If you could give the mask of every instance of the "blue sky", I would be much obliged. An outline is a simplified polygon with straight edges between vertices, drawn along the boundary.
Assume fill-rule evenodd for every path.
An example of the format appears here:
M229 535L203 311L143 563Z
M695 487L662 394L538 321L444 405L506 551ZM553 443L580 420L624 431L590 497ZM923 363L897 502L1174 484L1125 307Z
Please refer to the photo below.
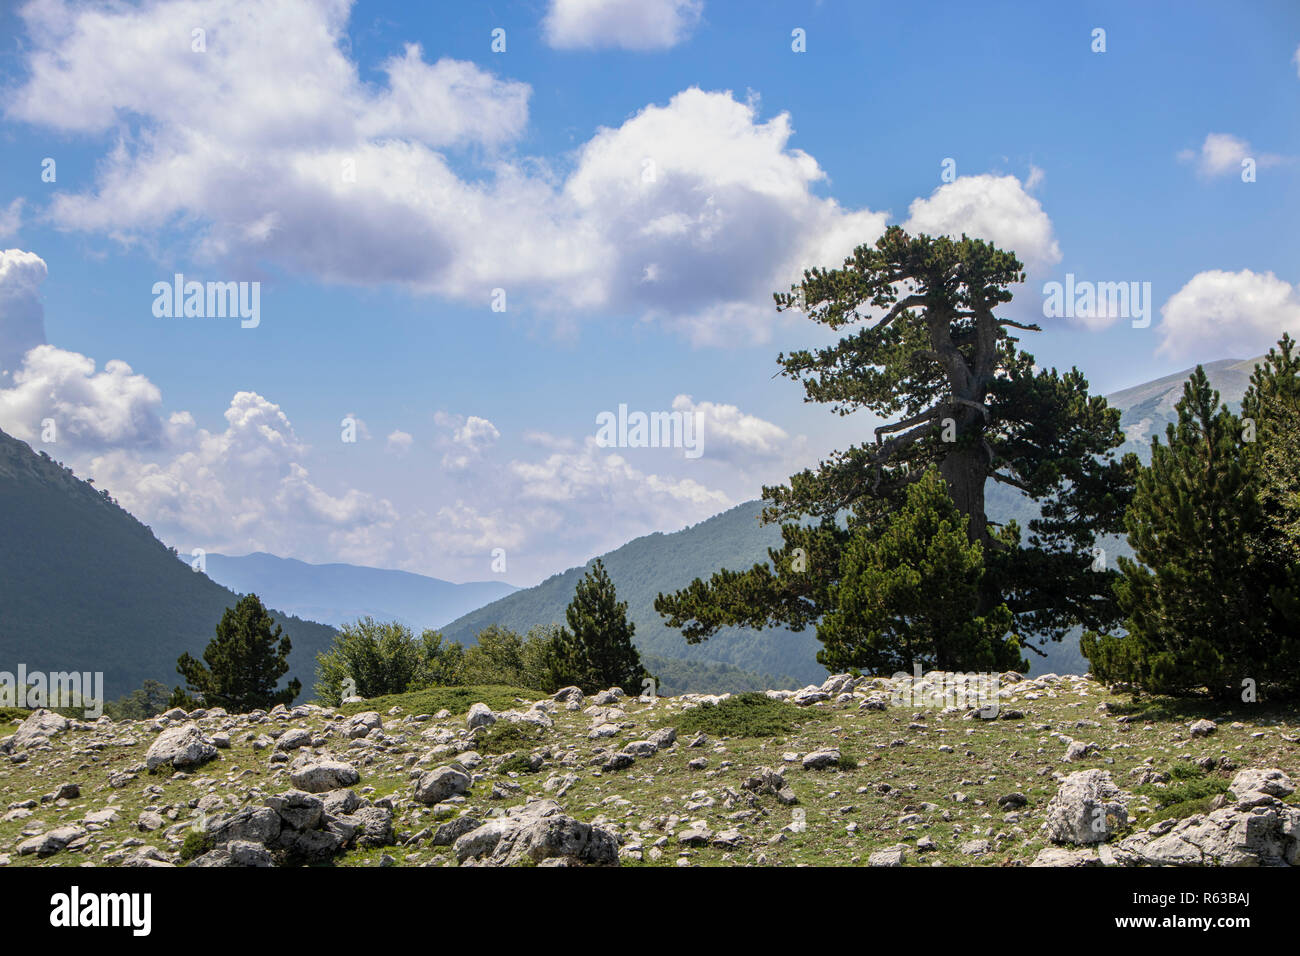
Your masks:
M829 265L894 222L927 232L972 232L1018 252L1030 272L1011 309L1046 326L1022 342L1042 365L1079 366L1102 393L1214 359L1258 355L1286 329L1299 333L1300 9L1293 2L1211 3L725 3L714 0L563 0L463 5L291 0L83 3L35 0L0 13L0 249L0 426L92 476L173 546L399 567L458 580L491 578L493 548L506 549L506 580L527 585L637 535L697 522L870 432L870 419L833 417L773 375L776 352L829 340L804 319L775 315L770 299L807 265ZM595 416L618 408L698 411L705 423L705 452L595 446ZM261 322L154 316L152 286L178 272L198 281L260 281ZM1151 283L1150 327L1136 329L1128 317L1042 319L1043 285L1069 274L1086 281ZM340 440L345 415L360 421L356 443ZM41 441L43 420L58 423L55 442ZM56 160L56 181L41 181L44 159ZM506 311L490 309L496 288L506 290ZM505 52L492 52L493 30L505 30ZM792 30L804 30L806 50L792 50Z

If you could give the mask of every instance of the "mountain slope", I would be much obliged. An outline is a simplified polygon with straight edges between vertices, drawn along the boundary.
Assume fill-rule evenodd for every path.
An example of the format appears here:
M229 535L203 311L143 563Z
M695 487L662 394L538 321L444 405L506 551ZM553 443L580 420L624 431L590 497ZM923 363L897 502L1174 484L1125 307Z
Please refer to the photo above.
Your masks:
M235 605L237 596L183 563L139 521L54 460L0 431L0 670L13 671L21 662L31 671L103 671L107 697L121 696L151 677L172 686L180 682L174 663L183 651L200 657L226 607ZM329 645L334 629L272 612L292 640L291 673L311 687L315 654Z
M206 570L209 578L238 593L256 592L266 602L304 619L337 626L364 616L403 622L416 631L440 626L518 589L504 582L489 581L458 584L414 573L337 563L318 565L259 552L242 556L206 555Z
M643 652L691 661L716 661L752 671L790 675L801 682L821 682L827 672L814 659L819 646L812 629L796 634L784 628L760 631L730 627L699 645L687 645L678 631L667 627L652 607L656 594L682 588L696 577L706 577L722 567L739 570L767 560L766 550L780 543L779 529L757 524L763 503L752 500L680 532L647 535L601 556L636 628L636 643ZM441 630L452 639L469 644L479 631L495 623L523 632L534 625L564 622L564 611L585 568L574 568L471 612ZM1128 439L1119 452L1135 451L1144 461L1149 460L1151 434L1164 435L1165 424L1175 420L1174 410L1190 369L1108 395L1108 401L1122 411L1121 422ZM1043 648L1046 658L1030 653L1031 674L1086 672L1087 662L1078 651L1078 630ZM1203 366L1228 406L1238 408L1257 360L1224 359ZM988 516L996 521L1017 520L1023 527L1038 514L1035 505L1014 489L989 481L986 491ZM1118 537L1101 541L1110 568L1119 555L1132 555L1127 543Z
M1145 460L1149 459L1151 438L1154 434L1164 441L1166 425L1176 421L1175 406L1183 395L1183 384L1195 369L1187 370L1114 393L1107 398L1110 404L1123 410L1121 425L1128 440L1120 452L1135 451ZM1262 360L1261 356L1246 360L1227 359L1205 364L1204 369L1213 387L1220 392L1220 401L1235 411L1239 410L1255 366Z
M649 654L692 661L715 661L759 673L790 676L803 683L824 679L825 671L814 659L819 645L811 630L797 634L784 629L760 632L727 627L704 643L688 646L677 630L667 627L652 607L656 595L686 586L695 577L708 575L722 567L747 567L767 560L767 549L780 542L779 528L758 524L762 503L753 500L675 533L656 533L638 538L601 557L636 627L637 648ZM522 632L533 626L564 622L564 612L586 568L572 568L533 587L517 592L462 617L442 629L445 636L465 644L473 643L478 632L494 623Z

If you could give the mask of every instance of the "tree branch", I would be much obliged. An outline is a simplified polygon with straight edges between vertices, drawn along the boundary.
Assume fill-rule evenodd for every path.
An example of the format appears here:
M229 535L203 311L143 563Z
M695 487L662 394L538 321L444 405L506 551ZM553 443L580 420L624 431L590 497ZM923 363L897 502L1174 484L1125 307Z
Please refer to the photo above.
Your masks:
M872 333L879 331L895 320L901 313L907 309L925 305L926 301L925 296L913 294L898 301L883 318L871 329Z
M1025 324L1008 319L996 319L997 324L1001 326L1009 326L1018 329L1028 331L1033 331L1037 332L1042 330L1041 326L1035 323Z
M874 428L877 446L879 444L882 433L893 433L913 426L923 422L935 421L942 406L936 406L926 411L895 423Z

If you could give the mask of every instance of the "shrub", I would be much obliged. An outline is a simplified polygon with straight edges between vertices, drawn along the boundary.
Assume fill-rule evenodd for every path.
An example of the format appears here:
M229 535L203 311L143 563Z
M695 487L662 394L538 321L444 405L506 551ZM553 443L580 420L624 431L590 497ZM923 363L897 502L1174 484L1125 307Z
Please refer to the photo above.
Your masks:
M1180 819L1199 813L1207 812L1215 798L1227 791L1230 782L1221 777L1211 775L1200 766L1181 760L1168 768L1170 782L1163 785L1147 784L1136 787L1136 792L1151 799L1153 806L1152 812L1140 815L1139 826L1165 819Z
M460 683L465 654L460 644L444 642L441 634L427 629L417 639L408 626L395 622L380 623L367 616L340 628L330 648L317 657L316 699L329 705L341 701L346 680L352 680L355 694L365 698L402 693L430 685Z
M761 693L753 692L730 697L717 704L706 703L686 712L675 724L679 734L702 732L719 737L775 737L792 733L801 723L826 717L820 712L794 706L788 703L772 699Z
M188 861L209 852L214 847L214 841L212 837L203 831L192 828L186 831L180 850L181 859Z
M481 731L476 740L476 746L480 751L491 754L504 754L514 750L531 748L541 740L544 734L544 729L534 723L507 721L503 720Z
M523 753L515 753L505 759L498 769L500 773L504 774L512 772L521 773L533 773L538 772L533 769L531 760L527 754Z

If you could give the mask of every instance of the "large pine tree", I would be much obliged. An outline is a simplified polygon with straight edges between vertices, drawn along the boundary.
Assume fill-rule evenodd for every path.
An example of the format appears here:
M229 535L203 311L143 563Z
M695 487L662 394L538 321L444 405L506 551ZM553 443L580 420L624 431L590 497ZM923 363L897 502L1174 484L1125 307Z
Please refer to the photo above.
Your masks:
M799 631L834 611L842 552L854 536L881 534L889 515L904 505L907 487L930 468L937 468L958 511L965 517L968 539L985 550L977 616L988 617L1004 604L1012 614L1011 630L1028 642L1060 638L1075 624L1103 628L1118 619L1110 584L1115 572L1092 572L1090 550L1097 535L1118 532L1131 490L1135 458L1116 462L1111 451L1123 442L1118 412L1090 392L1082 373L1035 369L1032 356L1018 350L1015 331L1038 331L1040 326L997 316L996 310L1011 300L1010 286L1025 279L1016 256L980 240L914 237L894 226L874 246L860 245L839 269L812 269L789 292L775 295L778 310L797 309L831 330L857 327L831 347L777 356L783 375L802 384L806 401L828 404L840 416L864 409L892 422L875 428L872 439L847 448L781 486L764 488L764 521L782 523L783 547L770 551L770 562L744 571L725 570L656 601L656 609L691 642L702 641L722 626L787 626ZM985 487L990 480L1018 489L1041 507L1025 541L1014 523L1001 528L986 518ZM977 666L977 661L955 660L953 666Z
M577 584L574 597L566 610L567 627L560 629L552 640L548 660L552 683L578 685L586 694L618 686L630 695L641 695L644 680L650 677L633 642L635 626L627 617L627 603L617 601L616 590L601 560L597 559L582 580Z
M194 706L200 703L208 707L220 706L233 713L244 713L257 709L267 709L278 704L290 704L300 694L301 682L295 678L283 689L277 689L280 679L289 669L290 639L274 621L256 594L247 594L232 608L227 608L216 628L216 637L206 646L201 663L186 652L178 660L177 669L188 685L186 691L175 688L172 699L173 706Z

